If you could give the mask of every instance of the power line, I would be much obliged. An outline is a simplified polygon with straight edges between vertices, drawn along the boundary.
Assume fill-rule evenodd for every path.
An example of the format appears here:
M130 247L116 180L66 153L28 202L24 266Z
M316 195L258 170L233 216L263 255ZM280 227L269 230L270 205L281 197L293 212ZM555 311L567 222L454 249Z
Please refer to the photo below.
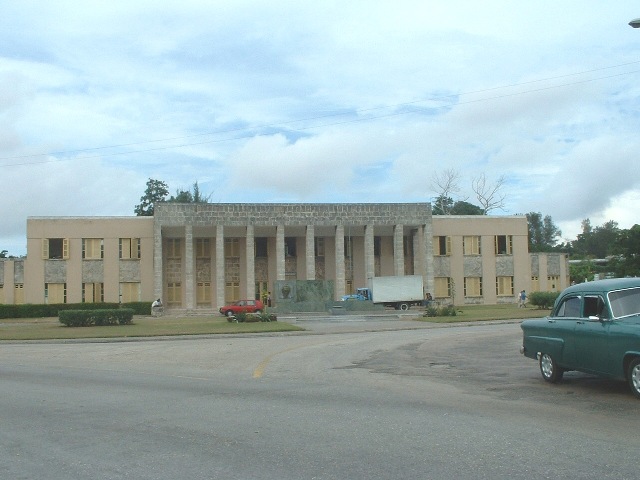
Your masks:
M62 159L49 159L33 162L24 162L1 165L2 167L34 165L63 160L74 160L98 158L181 148L200 145L233 141L247 138L271 135L273 133L255 133L255 131L347 115L358 115L376 111L394 109L429 102L439 102L471 95L486 93L498 90L522 86L586 74L640 63L640 60L617 65L610 66L574 73L466 92L433 97L413 101L355 110L347 112L332 113L282 122L221 130L191 135L95 147L16 156L0 157L0 161L23 159L46 156L67 156L76 153L121 148L165 142L215 135L219 135L252 130L244 134L226 138L208 140L117 152L104 152L94 155L84 155L72 158ZM453 103L438 108L452 107L516 96L622 76L639 72L640 70L635 70L617 74L560 84L490 97ZM323 127L342 125L416 113L414 109L383 114L295 128L296 132Z

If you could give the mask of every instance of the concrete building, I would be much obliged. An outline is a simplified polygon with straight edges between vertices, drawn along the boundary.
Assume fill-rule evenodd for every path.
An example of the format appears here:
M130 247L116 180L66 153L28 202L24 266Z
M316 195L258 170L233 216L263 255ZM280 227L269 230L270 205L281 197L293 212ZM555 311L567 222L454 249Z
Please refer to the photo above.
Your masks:
M429 203L385 204L187 204L163 203L155 206L155 217L30 217L27 221L27 259L0 262L0 303L58 303L150 301L160 297L169 309L189 311L211 311L230 301L245 298L255 298L274 289L276 282L299 280L331 281L334 300L364 285L374 276L421 275L427 291L440 301L457 305L514 303L516 292L523 290L560 290L569 284L566 256L561 254L528 254L526 216L432 216Z

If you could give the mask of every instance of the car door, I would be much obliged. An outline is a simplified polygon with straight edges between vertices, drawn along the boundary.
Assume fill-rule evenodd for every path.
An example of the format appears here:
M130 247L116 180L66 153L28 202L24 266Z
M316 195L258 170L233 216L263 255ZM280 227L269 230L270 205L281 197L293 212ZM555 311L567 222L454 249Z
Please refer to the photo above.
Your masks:
M561 357L556 359L563 367L571 368L575 368L576 359L574 334L576 325L580 318L580 313L582 309L582 296L578 294L572 294L563 298L554 313L549 319L549 327L556 337L562 341L563 345Z
M581 315L577 321L573 337L575 344L576 368L592 373L603 374L609 373L611 368L611 358L609 345L610 341L609 331L611 326L610 315L603 296L595 294L588 294L583 297Z

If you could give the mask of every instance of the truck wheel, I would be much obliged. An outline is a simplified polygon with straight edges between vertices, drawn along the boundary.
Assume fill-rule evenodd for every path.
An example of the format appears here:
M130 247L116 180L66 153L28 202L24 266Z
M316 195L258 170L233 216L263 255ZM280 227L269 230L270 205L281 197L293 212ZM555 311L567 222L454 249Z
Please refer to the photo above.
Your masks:
M397 308L400 310L405 311L409 309L409 304L405 303L400 303Z

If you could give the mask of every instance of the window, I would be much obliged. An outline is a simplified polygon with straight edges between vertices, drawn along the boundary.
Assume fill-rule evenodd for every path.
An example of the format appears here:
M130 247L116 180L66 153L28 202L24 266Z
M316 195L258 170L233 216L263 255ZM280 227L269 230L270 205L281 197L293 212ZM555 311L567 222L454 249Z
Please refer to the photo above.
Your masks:
M376 257L380 257L381 255L381 237L379 236L374 236L374 256Z
M225 258L234 257L240 257L240 252L239 239L237 238L225 238L224 240Z
M100 303L104 302L104 283L83 283L82 298L82 303Z
M266 237L256 237L255 240L255 256L258 258L268 258L268 241Z
M51 238L47 239L42 239L42 259L69 259L69 243L68 239L64 238Z
M66 283L45 283L45 304L61 304L66 303Z
M21 283L19 283L14 285L14 304L24 304L24 285Z
M414 254L413 247L414 246L413 241L413 237L409 236L404 236L403 239L403 246L404 256L409 258L413 258Z
M295 257L296 255L296 238L294 237L286 237L284 240L284 246L285 256Z
M345 236L344 239L344 256L347 258L352 258L353 254L353 241L351 236Z
M82 238L82 259L103 259L104 253L103 239L95 238Z
M225 302L229 303L233 302L239 299L240 286L239 282L230 282L225 282Z
M482 292L482 277L464 277L464 297L482 297L483 293Z
M580 317L581 307L581 299L579 296L575 296L563 300L561 304L558 309L556 316L559 317Z
M495 255L512 255L512 247L513 237L510 235L496 235L495 238Z
M539 281L539 277L537 276L532 276L531 279L531 290L532 292L536 292L540 290Z
M207 238L197 238L196 241L196 258L210 258L210 240Z
M173 305L182 305L182 295L181 282L170 282L167 286L167 303Z
M463 236L463 255L481 255L481 236Z
M119 238L119 259L141 259L141 244L139 238Z
M496 294L499 296L514 296L513 277L511 276L498 276L496 279Z
M584 304L583 317L590 317L609 318L608 312L603 298L599 296L584 296Z
M205 304L210 305L211 301L211 282L198 282L196 286L196 300L199 305Z
M444 298L451 297L451 277L435 277L434 279L435 289L434 294L435 298Z
M434 255L439 256L449 256L451 253L451 237L447 236L436 236L433 243Z
M315 255L317 257L324 257L325 255L325 241L324 237L315 237L314 241Z
M166 247L167 252L166 254L167 258L181 258L181 239L167 239L166 242L167 249Z
M136 282L124 282L120 284L120 299L122 303L138 302L141 300L140 293L140 283Z

